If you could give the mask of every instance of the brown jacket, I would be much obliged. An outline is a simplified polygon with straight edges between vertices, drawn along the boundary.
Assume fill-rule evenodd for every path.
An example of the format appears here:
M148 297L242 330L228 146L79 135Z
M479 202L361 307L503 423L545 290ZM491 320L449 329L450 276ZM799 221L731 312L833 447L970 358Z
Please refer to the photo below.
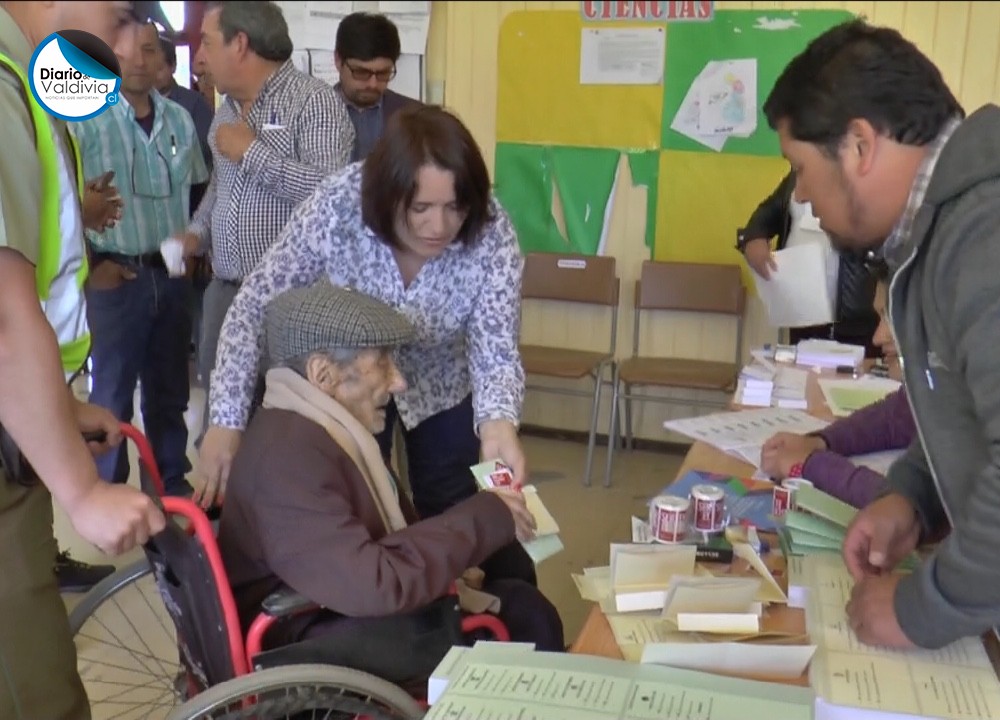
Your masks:
M219 547L245 629L260 610L261 600L283 584L332 611L349 616L381 616L414 610L445 594L454 580L515 539L514 520L501 499L490 493L479 493L438 516L418 522L405 494L400 498L407 521L413 523L405 529L388 535L363 477L354 463L321 426L293 412L265 408L256 414L245 434L231 470L219 532Z

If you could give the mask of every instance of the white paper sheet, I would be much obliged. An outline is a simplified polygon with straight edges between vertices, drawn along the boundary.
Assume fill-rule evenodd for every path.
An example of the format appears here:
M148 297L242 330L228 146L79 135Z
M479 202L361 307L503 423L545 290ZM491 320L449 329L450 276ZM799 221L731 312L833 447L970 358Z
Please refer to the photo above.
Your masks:
M584 28L581 32L580 85L656 85L662 82L665 57L665 27L645 27L641 28Z
M816 649L815 645L788 645L727 642L723 643L676 642L656 643L650 642L644 645L641 659L641 663L666 665L674 667L710 672L748 675L752 674L791 679L801 677Z
M419 55L403 54L396 63L397 73L388 86L393 91L414 99L424 100L423 67L423 57Z
M343 16L352 11L342 12L339 8L335 7L338 3L306 1L306 13L302 44L292 42L298 47L313 49L333 51L335 47L337 30Z
M756 465L760 459L760 448L765 441L778 432L804 434L823 429L828 423L803 411L774 408L767 408L742 411L716 413L685 419L669 420L664 423L665 428L700 441L705 442L726 452L741 455L745 452L746 459ZM756 451L756 460L750 459Z
M426 53L426 49L430 18L429 14L408 14L406 15L392 15L391 19L397 27L400 37L402 54L409 54L422 55Z
M426 1L380 1L378 4L379 11L385 13L419 13L430 14L431 3Z
M827 252L820 243L808 243L774 252L773 257L778 270L771 270L770 279L765 280L753 272L757 293L765 307L771 327L804 327L832 322L834 315L834 299L830 297L827 281Z
M700 89L702 84L710 81L713 76L721 67L719 63L712 61L707 64L691 84L680 106L671 123L671 129L717 152L722 149L729 136L707 134L701 133L699 128L700 114Z
M699 100L698 133L704 135L749 137L755 130L757 123L757 59L741 59L718 62L719 67L707 77L698 81Z
M339 74L335 66L334 57L334 52L331 50L324 50L314 49L309 51L311 72L312 76L334 86L339 80Z

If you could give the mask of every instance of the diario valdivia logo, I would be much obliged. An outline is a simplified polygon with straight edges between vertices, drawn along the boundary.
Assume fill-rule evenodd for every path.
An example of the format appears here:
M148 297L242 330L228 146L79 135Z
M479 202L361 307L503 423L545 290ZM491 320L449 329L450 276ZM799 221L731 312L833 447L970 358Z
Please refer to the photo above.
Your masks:
M94 117L118 102L121 82L120 64L112 49L95 35L77 30L65 30L49 35L35 50L29 68L30 85L35 99L50 114L66 121L79 121Z

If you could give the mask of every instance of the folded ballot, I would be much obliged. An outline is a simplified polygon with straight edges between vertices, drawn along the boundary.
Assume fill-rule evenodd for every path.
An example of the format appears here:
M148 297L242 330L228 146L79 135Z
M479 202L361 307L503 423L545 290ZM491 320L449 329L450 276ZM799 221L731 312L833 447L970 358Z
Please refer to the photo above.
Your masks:
M536 521L536 534L534 540L522 543L535 565L563 550L563 545L559 537L559 526L540 498L535 487L530 485L526 485L520 488L524 496L527 508ZM513 472L502 461L494 459L480 463L470 468L476 480L478 486L482 489L513 486Z

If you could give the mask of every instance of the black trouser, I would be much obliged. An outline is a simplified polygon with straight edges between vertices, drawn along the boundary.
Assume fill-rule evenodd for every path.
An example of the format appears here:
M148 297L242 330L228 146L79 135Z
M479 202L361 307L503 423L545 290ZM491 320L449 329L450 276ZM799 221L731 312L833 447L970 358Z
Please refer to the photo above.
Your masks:
M420 517L425 518L437 515L477 492L477 486L470 468L479 462L479 441L473 429L472 399L470 394L459 404L428 418L412 429L403 429L408 466L408 477L415 507ZM534 564L520 543L514 542L494 554L480 565L488 582L503 579L521 579L533 585L538 585ZM386 427L377 437L383 457L388 465L391 457L393 430L399 416L394 402L390 402L386 412Z

